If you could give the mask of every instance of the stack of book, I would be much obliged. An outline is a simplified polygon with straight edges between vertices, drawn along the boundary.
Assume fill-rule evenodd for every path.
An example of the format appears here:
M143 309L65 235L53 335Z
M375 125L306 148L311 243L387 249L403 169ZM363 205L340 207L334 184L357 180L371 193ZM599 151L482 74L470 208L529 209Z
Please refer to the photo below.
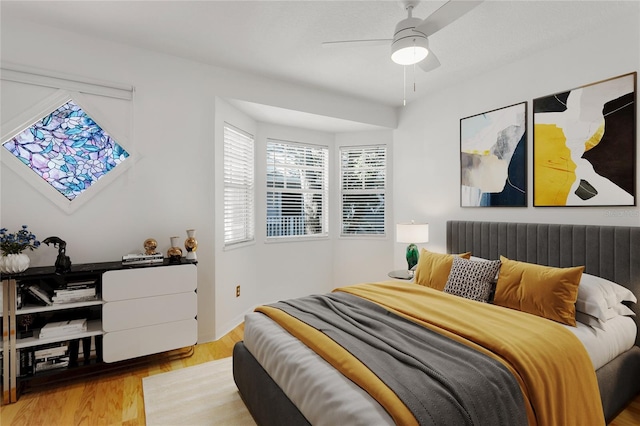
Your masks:
M37 372L50 370L60 368L64 368L69 366L69 347L68 342L60 342L40 347L34 351L35 366L34 371Z
M39 339L51 338L65 336L85 332L87 329L87 319L77 319L75 320L70 320L46 323L41 329L39 335Z
M54 295L51 297L53 304L60 304L92 300L96 300L96 289L95 280L90 280L90 281L68 282L65 288L53 290Z
M53 303L51 296L52 296L52 291L48 287L43 284L32 284L27 286L26 285L26 290L31 297L34 302L44 305L52 305Z
M140 253L136 254L127 254L122 257L122 265L132 265L151 264L162 263L164 259L162 254L158 253L149 255L147 254Z
M24 377L34 375L35 365L34 352L33 348L27 348L18 351L19 353L19 361L16 367L16 377Z

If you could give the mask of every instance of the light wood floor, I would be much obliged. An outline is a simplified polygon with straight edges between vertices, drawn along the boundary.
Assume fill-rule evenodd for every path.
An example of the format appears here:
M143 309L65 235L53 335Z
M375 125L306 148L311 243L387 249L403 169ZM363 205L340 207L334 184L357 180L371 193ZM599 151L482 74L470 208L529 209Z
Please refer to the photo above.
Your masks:
M26 425L30 426L105 425L145 425L145 417L143 401L142 378L148 376L231 356L233 345L243 337L244 326L242 324L218 341L196 345L194 354L190 357L172 361L157 360L146 365L129 369L125 372L58 386L52 389L32 391L21 396L17 403L1 406L0 426ZM640 426L640 395L608 425L612 426Z
M192 356L170 361L157 358L146 364L130 368L125 371L75 382L41 390L34 390L20 396L16 403L1 406L0 425L5 426L23 425L27 426L108 425L145 425L142 381L144 377L231 356L234 343L243 339L244 323L217 341L196 345Z
M613 421L608 424L611 426L636 426L640 425L640 396L636 396L636 397Z

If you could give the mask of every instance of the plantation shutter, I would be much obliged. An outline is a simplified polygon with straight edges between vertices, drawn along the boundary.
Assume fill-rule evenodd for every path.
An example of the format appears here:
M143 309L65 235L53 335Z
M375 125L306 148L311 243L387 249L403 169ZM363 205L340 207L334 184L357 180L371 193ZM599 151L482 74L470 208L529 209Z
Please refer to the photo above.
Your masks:
M268 139L267 144L267 238L285 237L316 236L326 236L328 232L328 147L311 145Z
M224 127L224 238L225 246L254 240L255 234L254 201L254 140L253 136L226 123Z
M385 235L385 211L387 158L386 151L386 146L360 146L356 147L344 147L340 148L341 198L341 236L364 235Z

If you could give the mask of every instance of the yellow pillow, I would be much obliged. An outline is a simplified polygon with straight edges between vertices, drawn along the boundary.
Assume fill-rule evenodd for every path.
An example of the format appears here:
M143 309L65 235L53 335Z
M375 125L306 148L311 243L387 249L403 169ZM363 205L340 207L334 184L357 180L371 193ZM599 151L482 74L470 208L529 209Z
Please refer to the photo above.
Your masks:
M469 259L471 252L456 255L452 254L443 254L430 252L423 248L421 251L418 263L415 272L415 283L436 289L442 291L445 287L452 267L454 255L462 258Z
M578 286L585 266L565 268L558 268L511 260L501 255L502 266L499 273L494 300L494 304L499 305L529 313L569 325L575 326L575 304L578 292Z

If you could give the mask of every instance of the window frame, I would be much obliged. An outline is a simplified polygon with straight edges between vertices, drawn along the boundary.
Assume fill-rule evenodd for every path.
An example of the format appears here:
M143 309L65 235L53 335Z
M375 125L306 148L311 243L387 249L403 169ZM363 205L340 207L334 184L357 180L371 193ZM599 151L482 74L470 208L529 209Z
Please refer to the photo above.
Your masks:
M389 164L388 145L384 144L372 144L368 145L351 145L338 147L338 159L339 165L338 169L339 177L339 202L340 206L339 213L339 238L386 238L388 235L388 198L389 188L388 184L389 180ZM382 194L384 202L384 208L382 224L382 232L349 233L345 233L345 224L344 205L345 195L362 195L369 195ZM359 189L345 190L344 186L345 180L345 171L354 170L354 168L345 169L343 159L343 153L353 152L362 151L363 155L367 151L371 152L382 151L384 158L384 166L382 167L384 175L383 185L382 189Z
M255 159L256 152L255 137L251 134L225 121L223 127L223 244L225 249L247 244L254 243L256 239L256 209L255 176L256 172ZM232 132L241 138L246 138L245 142L251 147L234 147L238 151L243 164L236 164L237 167L243 167L248 171L242 172L247 176L241 176L240 182L231 182L228 175L228 166L227 162L230 157L230 150L232 141L227 138L227 130ZM233 212L234 217L228 216L230 208L229 203L229 190L243 191L247 196L247 205L241 207L242 213ZM234 220L238 220L236 216L244 217L244 224L235 223L235 226L241 227L244 231L240 237L233 237L233 230L228 230L228 219ZM228 239L228 232L232 233L232 238Z
M133 141L127 137L126 132L107 117L95 103L95 99L92 100L92 86L88 85L87 94L63 89L59 89L21 113L2 127L3 132L0 141L0 161L12 170L50 201L68 215L72 214L133 167L140 157L133 145ZM4 144L30 126L69 101L73 101L99 126L111 135L115 142L128 152L129 156L110 171L95 181L79 195L70 200L62 194L27 165L7 150ZM112 96L102 95L124 101L126 106L133 108L133 96Z
M329 146L325 145L286 140L275 138L267 138L266 143L265 200L265 232L266 242L278 242L291 241L314 240L329 238L329 213L330 151ZM321 215L318 222L321 227L321 232L312 233L281 235L270 235L270 201L271 193L292 194L308 195L319 196L320 200ZM270 175L270 168L277 168L298 171L300 176L304 175L303 170L321 172L320 182L323 188L317 189L286 187L286 177L282 188L269 185L274 182ZM272 156L272 144L279 145L287 151L306 150L305 155L310 155L308 151L314 151L321 154L322 164L315 166L297 164L292 166L290 162L275 162ZM301 204L301 216L289 215L291 217L304 217L304 200Z

